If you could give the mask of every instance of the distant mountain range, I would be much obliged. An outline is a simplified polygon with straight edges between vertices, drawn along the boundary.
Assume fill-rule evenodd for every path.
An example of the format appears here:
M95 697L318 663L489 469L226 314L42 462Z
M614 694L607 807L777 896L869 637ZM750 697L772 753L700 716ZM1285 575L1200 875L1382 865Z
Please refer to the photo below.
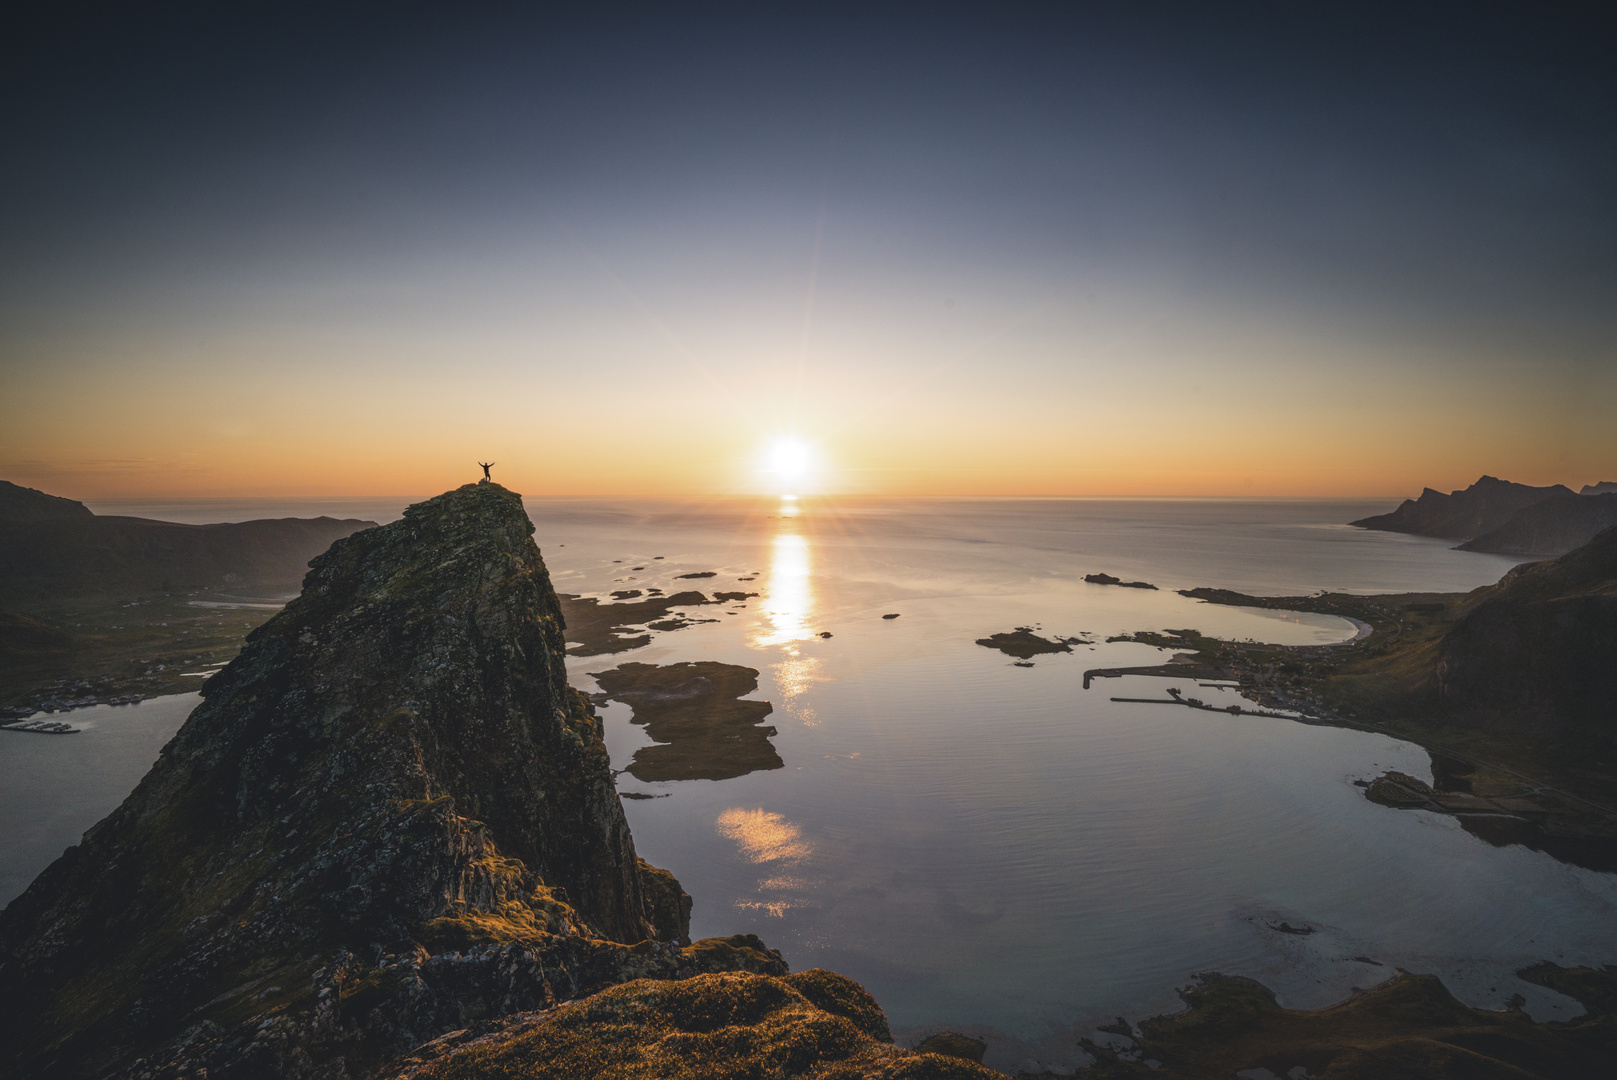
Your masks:
M296 593L311 559L341 538L377 523L354 519L276 519L204 525L191 525L129 517L97 516L81 503L0 480L0 604L28 606L39 601L197 590L226 590L255 596Z
M1576 493L1564 485L1535 487L1484 476L1467 488L1444 494L1427 487L1417 499L1407 500L1391 513L1359 519L1350 524L1363 528L1466 541L1458 546L1464 550L1544 558L1563 554L1585 543L1606 528L1617 526L1617 481L1588 485Z

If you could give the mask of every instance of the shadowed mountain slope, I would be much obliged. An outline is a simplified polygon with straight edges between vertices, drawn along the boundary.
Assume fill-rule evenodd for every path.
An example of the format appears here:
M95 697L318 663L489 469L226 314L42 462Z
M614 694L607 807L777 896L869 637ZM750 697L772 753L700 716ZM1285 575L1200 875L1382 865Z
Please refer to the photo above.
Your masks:
M1587 542L1603 530L1617 525L1617 493L1552 496L1519 510L1502 525L1460 546L1460 550L1527 556L1551 557L1565 553Z
M95 516L87 510L82 514L0 520L0 602L16 606L83 597L124 596L203 589L249 591L263 595L294 592L311 559L335 541L376 523L353 519L278 519L203 525L191 525L136 518Z
M32 523L36 522L87 519L95 515L80 502L46 494L36 489L23 487L7 481L0 481L0 525Z
M1557 559L1516 567L1495 585L1470 593L1452 627L1438 643L1432 684L1448 711L1461 721L1537 735L1583 734L1606 740L1617 738L1617 702L1610 680L1617 667L1617 528L1609 528L1583 546Z
M1553 496L1572 496L1571 490L1561 485L1533 487L1484 476L1468 488L1444 494L1427 487L1418 499L1407 500L1391 513L1364 518L1350 523L1358 527L1449 539L1468 540L1503 526L1519 510Z
M569 999L625 980L731 970L786 974L779 957L748 936L684 945L690 904L673 877L638 860L613 784L597 718L565 679L560 609L518 495L485 481L411 507L400 521L340 540L314 562L301 596L250 636L240 656L204 686L204 699L132 795L0 914L0 1072L9 1077L63 1076L362 1077L427 1039L484 1019Z

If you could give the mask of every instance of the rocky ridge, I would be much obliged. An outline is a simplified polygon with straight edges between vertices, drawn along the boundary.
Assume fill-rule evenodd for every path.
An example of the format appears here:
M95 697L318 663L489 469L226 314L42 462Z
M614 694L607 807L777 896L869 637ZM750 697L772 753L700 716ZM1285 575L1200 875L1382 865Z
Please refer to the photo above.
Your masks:
M752 936L687 943L689 901L672 876L638 859L612 783L598 718L565 678L561 612L518 495L485 481L411 507L402 520L341 539L313 563L301 596L250 636L240 656L204 686L204 700L132 795L0 915L0 1071L15 1077L364 1077L432 1037L522 1010L541 1009L627 980L730 971L785 975L782 959Z
M1418 499L1405 500L1395 511L1350 522L1357 527L1463 541L1460 550L1540 558L1555 557L1583 545L1603 530L1617 525L1617 494L1610 482L1586 486L1578 494L1563 485L1533 487L1484 476L1468 488L1444 494L1427 487Z
M1445 494L1427 487L1418 498L1406 500L1392 513L1364 518L1350 523L1357 527L1457 540L1469 540L1501 527L1516 513L1548 498L1575 495L1570 489L1560 485L1537 487L1510 482L1484 475L1470 487Z

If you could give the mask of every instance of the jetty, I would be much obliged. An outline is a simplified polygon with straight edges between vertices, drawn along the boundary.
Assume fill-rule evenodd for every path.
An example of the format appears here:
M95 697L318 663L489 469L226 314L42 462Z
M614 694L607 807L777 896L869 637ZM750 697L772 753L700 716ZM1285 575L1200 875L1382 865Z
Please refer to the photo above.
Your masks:
M1202 710L1229 714L1292 720L1303 719L1292 715L1245 707L1239 704L1224 706L1211 705L1197 698L1185 698L1178 687L1171 687L1166 690L1169 697L1160 699L1154 698L1119 697L1115 696L1110 698L1111 702L1177 705Z
M32 719L4 724L0 724L0 729L7 730L47 734L61 734L78 733L80 729L63 722Z

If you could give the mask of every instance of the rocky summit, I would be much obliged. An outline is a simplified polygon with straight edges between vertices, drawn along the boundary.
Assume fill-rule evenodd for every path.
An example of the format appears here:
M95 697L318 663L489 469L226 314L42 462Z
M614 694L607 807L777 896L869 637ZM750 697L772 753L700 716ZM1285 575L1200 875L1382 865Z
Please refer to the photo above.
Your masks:
M412 506L400 521L343 538L312 563L301 596L249 637L240 655L204 686L203 700L131 796L48 869L0 915L0 1073L10 1077L210 1077L365 1078L430 1040L643 978L666 980L722 971L785 976L782 959L752 936L688 943L689 900L671 875L639 861L612 781L598 718L565 679L562 614L519 496L487 481Z

